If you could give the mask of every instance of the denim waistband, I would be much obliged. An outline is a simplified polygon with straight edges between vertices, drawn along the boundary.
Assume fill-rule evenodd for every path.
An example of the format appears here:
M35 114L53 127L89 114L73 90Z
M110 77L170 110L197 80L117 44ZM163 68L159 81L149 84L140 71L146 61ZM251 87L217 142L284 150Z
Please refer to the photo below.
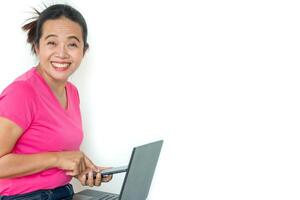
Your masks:
M0 200L71 200L74 194L73 188L71 184L67 184L67 185L59 187L54 189L44 190L40 190L24 194L8 196L0 196Z

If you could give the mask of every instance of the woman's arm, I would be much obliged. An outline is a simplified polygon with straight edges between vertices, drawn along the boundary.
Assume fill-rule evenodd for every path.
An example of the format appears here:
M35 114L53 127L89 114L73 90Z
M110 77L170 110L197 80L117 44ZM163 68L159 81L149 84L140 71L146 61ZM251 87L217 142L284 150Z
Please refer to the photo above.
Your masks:
M0 178L10 178L29 175L32 174L51 168L55 166L56 159L54 155L52 153L48 153L32 154L24 155L8 153L0 158Z
M22 128L17 125L13 122L5 118L0 117L0 178L9 178L23 176L32 174L51 168L58 168L62 169L66 171L68 175L75 176L80 174L85 171L89 168L95 171L98 171L97 167L85 156L83 152L79 151L53 152L33 154L23 154L25 155L11 153L11 152L20 136L21 136L23 131Z

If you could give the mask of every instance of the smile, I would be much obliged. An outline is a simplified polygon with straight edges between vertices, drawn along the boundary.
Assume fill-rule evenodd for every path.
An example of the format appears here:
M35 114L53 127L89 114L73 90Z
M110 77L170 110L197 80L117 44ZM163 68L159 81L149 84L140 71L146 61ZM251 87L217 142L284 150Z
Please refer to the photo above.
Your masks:
M63 63L55 62L51 62L52 65L56 71L66 71L71 64L72 63Z

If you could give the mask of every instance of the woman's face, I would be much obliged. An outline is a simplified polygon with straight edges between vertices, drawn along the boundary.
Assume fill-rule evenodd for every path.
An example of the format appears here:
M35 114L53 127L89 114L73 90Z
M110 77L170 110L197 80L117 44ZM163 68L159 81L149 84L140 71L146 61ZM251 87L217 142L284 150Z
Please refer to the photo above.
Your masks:
M80 25L66 18L63 17L58 19L45 21L42 28L42 33L41 37L39 41L39 46L34 48L35 50L40 62L39 67L42 73L48 81L61 82L66 82L71 74L76 71L80 64L84 54L84 44L83 40L82 31Z

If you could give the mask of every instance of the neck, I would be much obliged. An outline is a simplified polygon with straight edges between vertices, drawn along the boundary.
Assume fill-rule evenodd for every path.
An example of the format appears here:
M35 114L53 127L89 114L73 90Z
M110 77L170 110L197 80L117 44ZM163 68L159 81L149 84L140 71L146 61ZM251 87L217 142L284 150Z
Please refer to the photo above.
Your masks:
M37 67L37 71L44 79L54 93L58 96L63 96L65 93L65 88L67 81L58 81L54 79L50 76L43 70L41 68L39 64Z

